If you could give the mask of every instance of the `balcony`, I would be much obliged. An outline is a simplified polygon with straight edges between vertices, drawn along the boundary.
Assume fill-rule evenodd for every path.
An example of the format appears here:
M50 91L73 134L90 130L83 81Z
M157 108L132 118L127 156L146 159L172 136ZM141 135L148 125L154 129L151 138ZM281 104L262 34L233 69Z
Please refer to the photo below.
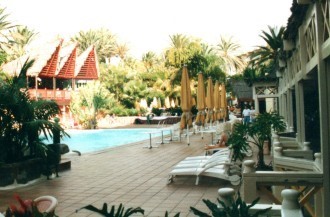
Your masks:
M70 105L71 95L72 90L60 90L42 89L29 89L28 91L30 95L31 98L36 99L45 99L52 100L56 101L58 105Z

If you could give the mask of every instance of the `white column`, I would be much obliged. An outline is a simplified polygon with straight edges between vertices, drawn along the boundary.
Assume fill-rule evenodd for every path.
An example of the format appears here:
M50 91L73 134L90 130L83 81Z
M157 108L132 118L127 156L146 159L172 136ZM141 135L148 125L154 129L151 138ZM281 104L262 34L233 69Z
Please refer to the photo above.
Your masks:
M292 101L293 99L292 94L292 90L290 89L288 89L287 98L287 106L288 122L288 130L294 126L293 123L293 105L292 107L293 103Z
M329 42L326 47L322 50L322 35L324 30L323 27L323 15L320 6L320 2L315 3L316 7L316 31L317 37L318 59L318 83L320 118L320 129L321 159L323 171L323 183L322 194L323 192L322 210L323 212L321 216L328 216L330 212L330 208L329 204L330 198L330 158L329 160L330 152L330 148L329 144L330 140L330 103L330 78L329 74L330 70L330 65L329 54L327 60L324 56L322 52L330 49Z
M295 132L299 132L297 140L300 145L302 143L300 142L306 141L305 134L305 115L304 104L304 93L303 86L302 82L300 82L296 84L296 111L297 127L297 131Z

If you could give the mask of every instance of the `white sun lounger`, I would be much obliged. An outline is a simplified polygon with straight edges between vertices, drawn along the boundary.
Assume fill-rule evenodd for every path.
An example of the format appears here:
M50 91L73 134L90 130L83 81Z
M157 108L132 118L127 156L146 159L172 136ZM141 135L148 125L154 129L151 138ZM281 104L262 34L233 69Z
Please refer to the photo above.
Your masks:
M196 166L204 167L208 164L209 164L216 161L230 162L230 152L225 150L220 152L220 151L216 153L211 156L209 156L206 158L198 158L198 156L194 157L187 158L181 161L172 168L194 167L198 167Z
M205 167L198 167L200 166L195 167L179 168L175 168L169 173L168 184L172 183L175 176L196 176L196 180L195 184L198 185L199 183L199 178L202 176L206 176L218 178L220 179L229 181L232 185L239 185L240 183L241 178L239 175L235 174L231 175L229 174L230 170L231 163L220 161L218 162L214 162L210 164L209 164ZM218 166L223 166L221 167Z
M180 162L176 165L172 169L169 174L168 180L168 184L173 182L174 177L179 176L196 176L196 180L195 184L198 185L200 176L206 176L213 177L229 181L233 185L238 185L241 179L240 174L240 168L236 165L230 162L230 153L225 157L220 155L215 157L212 155L210 159L206 160L205 162L201 161L201 162L196 161L190 163L184 160L186 162Z
M213 157L214 156L221 155L225 155L229 154L230 150L229 148L222 148L220 149L216 152L214 154L210 155L206 156L208 155L203 156L205 155L199 156L193 156L187 157L184 159L185 161L190 160L206 160Z

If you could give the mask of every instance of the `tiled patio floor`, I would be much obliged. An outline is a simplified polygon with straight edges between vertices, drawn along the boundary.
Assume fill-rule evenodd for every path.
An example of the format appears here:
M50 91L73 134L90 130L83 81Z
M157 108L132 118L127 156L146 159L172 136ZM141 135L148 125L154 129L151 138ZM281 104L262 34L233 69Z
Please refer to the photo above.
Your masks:
M179 177L175 179L174 183L167 185L168 174L172 166L181 160L188 156L203 155L203 146L210 140L209 135L205 135L202 141L200 134L190 136L190 145L188 146L185 139L180 142L175 142L161 145L157 148L148 149L142 147L149 144L149 140L142 142L110 149L100 153L87 154L80 156L72 156L71 170L61 172L59 178L54 178L48 181L44 178L36 183L28 186L13 190L0 190L0 210L5 210L8 205L13 201L13 194L17 193L23 198L35 198L42 195L51 195L56 197L59 203L56 209L56 214L61 217L72 216L96 216L98 215L86 210L82 210L77 213L74 211L86 205L92 204L100 209L104 202L117 207L121 202L126 209L132 207L140 207L145 210L145 216L164 216L166 211L170 211L170 216L174 216L175 213L180 212L180 216L195 216L189 211L191 206L205 211L209 211L201 199L209 199L215 202L218 195L217 192L219 188L229 186L229 183L214 178L202 177L198 186L195 185L195 177Z

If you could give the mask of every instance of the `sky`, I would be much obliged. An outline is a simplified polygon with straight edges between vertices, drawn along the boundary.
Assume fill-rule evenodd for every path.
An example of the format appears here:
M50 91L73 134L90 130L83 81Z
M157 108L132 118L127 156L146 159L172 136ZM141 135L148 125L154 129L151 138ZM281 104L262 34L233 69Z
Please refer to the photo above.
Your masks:
M31 0L27 1L17 0L0 0L0 8L6 8L5 13L9 15L8 20L16 24L24 25L38 33L39 43L53 40L57 35L67 39L75 35L80 31L94 30L104 28L115 34L119 42L127 44L130 50L129 54L136 58L141 58L142 54L151 51L160 54L171 45L170 36L176 34L182 34L200 39L211 46L216 46L220 41L221 36L228 38L232 37L233 41L241 45L243 51L250 51L256 46L265 44L259 35L270 26L274 27L285 26L291 13L290 8L293 0L87 0Z

